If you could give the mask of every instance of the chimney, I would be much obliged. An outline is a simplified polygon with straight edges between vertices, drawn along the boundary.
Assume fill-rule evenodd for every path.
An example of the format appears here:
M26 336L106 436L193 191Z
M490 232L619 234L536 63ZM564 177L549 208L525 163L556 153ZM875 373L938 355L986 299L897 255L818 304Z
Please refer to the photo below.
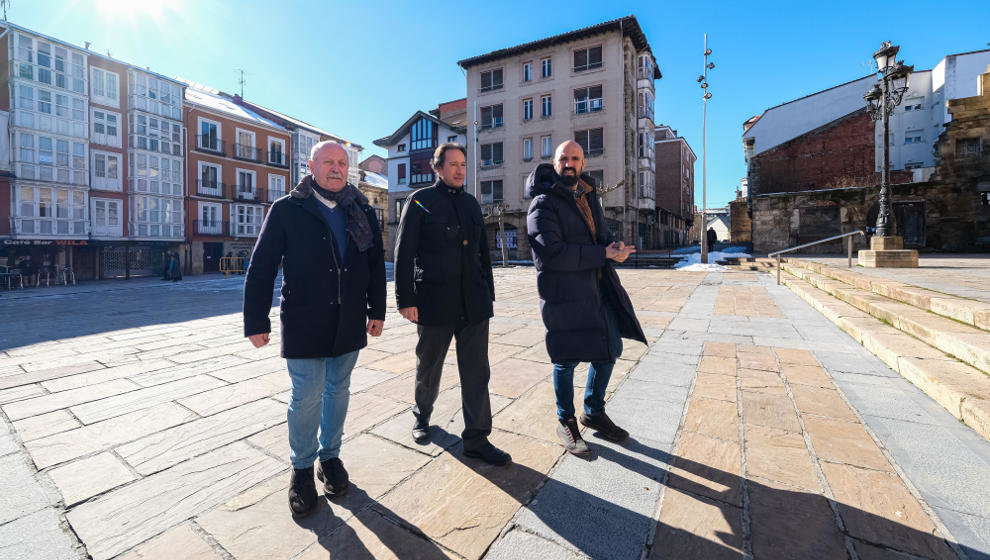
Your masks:
M86 50L90 50L90 45L92 44L88 41L85 41L85 48Z

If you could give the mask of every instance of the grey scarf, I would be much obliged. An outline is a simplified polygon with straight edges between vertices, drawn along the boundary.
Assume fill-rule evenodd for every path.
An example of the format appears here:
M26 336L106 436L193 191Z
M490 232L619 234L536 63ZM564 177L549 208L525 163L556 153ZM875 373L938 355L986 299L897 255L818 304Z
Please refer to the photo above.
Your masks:
M368 204L367 198L355 187L348 183L340 191L334 192L320 187L314 179L310 176L311 185L315 192L324 198L340 205L346 211L346 229L355 242L359 251L364 252L373 245L373 233L366 214L360 206Z

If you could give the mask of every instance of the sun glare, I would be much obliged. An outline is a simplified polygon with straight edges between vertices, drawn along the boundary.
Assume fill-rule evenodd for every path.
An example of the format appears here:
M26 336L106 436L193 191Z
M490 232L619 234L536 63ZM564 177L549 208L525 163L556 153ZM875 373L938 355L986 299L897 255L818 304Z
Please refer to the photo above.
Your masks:
M127 20L133 22L147 18L157 22L170 13L180 11L183 0L93 0L99 12L105 17L112 20Z

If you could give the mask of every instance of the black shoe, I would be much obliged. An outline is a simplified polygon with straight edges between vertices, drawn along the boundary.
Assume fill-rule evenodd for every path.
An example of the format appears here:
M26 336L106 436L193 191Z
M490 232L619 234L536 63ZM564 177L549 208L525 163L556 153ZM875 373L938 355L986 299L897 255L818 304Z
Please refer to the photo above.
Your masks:
M293 469L290 480L288 495L290 508L292 512L293 517L303 517L310 514L313 510L317 502L317 493L315 483L313 476L313 467L309 467L302 469Z
M582 456L586 456L590 454L591 450L581 436L580 431L575 418L572 417L565 421L559 421L557 432L559 438L567 451L575 455Z
M615 425L604 411L591 415L582 412L581 423L585 426L594 430L604 438L614 442L621 442L629 438L629 433L625 430Z
M508 464L511 460L511 456L507 453L498 449L491 442L486 442L485 445L477 449L465 449L463 454L467 457L480 459L488 464L496 466L502 466Z
M317 470L317 478L324 483L324 488L326 495L335 497L345 494L349 486L349 481L348 474L339 458L332 458L325 461L320 461Z
M414 425L412 431L412 437L417 444L426 444L429 440L429 426L428 422L417 420Z

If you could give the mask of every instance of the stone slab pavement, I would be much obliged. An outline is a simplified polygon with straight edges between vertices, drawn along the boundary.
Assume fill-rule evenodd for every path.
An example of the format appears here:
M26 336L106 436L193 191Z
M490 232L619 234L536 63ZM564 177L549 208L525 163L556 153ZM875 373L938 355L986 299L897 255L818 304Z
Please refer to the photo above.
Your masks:
M384 334L362 351L354 373L342 452L353 486L345 498L322 502L316 514L299 521L288 515L285 493L289 475L285 406L289 385L278 349L277 319L272 345L254 350L241 335L240 279L196 278L181 282L93 283L82 289L0 296L0 314L15 318L0 325L0 505L0 558L216 558L617 558L990 558L990 445L765 273L621 270L650 344L627 341L609 387L608 413L633 436L619 445L585 434L595 452L589 460L566 455L556 439L553 392L531 267L495 270L498 299L490 337L493 441L514 455L511 466L495 469L463 456L458 435L463 427L454 352L447 357L430 444L416 445L410 437L416 330L390 307Z

